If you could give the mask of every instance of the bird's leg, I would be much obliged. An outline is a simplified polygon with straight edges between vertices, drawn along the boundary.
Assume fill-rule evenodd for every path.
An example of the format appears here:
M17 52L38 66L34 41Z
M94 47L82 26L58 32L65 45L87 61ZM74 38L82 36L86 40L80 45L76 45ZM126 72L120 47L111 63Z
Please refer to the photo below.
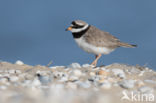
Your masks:
M96 66L98 59L103 55L100 54L95 56L97 58L90 64Z

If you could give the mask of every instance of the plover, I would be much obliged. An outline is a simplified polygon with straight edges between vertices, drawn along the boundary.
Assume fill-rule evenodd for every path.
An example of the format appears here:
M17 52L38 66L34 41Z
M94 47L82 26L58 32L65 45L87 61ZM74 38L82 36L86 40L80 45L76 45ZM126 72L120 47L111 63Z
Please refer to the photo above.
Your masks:
M110 53L116 49L116 48L121 47L133 48L137 46L138 45L134 45L122 42L118 39L109 33L107 32L105 32L99 29L94 26L90 25L84 21L80 20L74 20L76 21L72 21L71 25L65 30L67 31L71 31L73 36L73 37L80 48L81 48L85 51L89 53L95 54L95 60L90 64L96 66L98 59L103 55L101 54L105 54L105 55Z

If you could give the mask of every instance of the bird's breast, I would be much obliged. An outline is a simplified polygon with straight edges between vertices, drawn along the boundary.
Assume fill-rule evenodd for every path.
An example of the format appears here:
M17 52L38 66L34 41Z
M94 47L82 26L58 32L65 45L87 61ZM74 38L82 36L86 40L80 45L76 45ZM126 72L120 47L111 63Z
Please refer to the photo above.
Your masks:
M83 49L85 51L89 53L98 54L108 54L114 50L106 47L98 47L94 45L90 44L85 41L84 37L80 37L82 38L75 38L75 40L79 47Z

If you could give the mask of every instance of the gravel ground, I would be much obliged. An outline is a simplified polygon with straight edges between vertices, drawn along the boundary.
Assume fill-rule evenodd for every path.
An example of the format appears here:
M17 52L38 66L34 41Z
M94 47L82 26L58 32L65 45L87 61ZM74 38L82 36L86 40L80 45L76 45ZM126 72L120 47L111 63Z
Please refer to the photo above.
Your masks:
M151 69L147 67L136 66L132 66L121 64L112 64L107 66L95 67L88 64L81 65L77 63L73 63L68 66L54 66L50 67L37 65L38 66L32 66L24 64L22 61L18 61L14 64L6 62L0 62L0 103L156 103L156 72Z

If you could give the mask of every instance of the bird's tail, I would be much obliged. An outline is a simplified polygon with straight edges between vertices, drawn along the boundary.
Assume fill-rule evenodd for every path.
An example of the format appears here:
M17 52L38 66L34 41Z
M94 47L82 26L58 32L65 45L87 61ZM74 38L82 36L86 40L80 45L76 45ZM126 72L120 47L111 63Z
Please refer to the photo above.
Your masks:
M128 44L128 43L121 42L120 41L119 46L129 48L134 48L138 46L136 45Z

